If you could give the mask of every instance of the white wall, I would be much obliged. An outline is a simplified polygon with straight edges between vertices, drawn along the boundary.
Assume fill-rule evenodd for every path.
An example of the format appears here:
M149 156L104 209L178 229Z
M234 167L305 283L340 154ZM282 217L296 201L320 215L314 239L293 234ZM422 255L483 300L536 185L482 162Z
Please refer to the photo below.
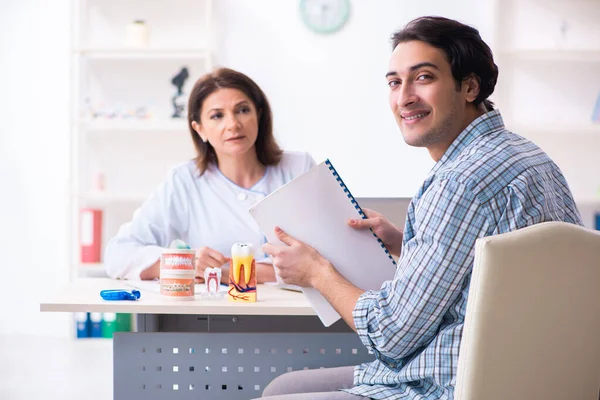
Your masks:
M492 1L454 0L423 0L418 3L395 0L352 0L352 17L342 32L329 36L315 35L301 24L296 0L217 0L215 4L216 50L218 63L242 70L252 77L264 88L273 105L276 131L284 147L311 151L317 159L331 158L357 197L412 196L431 164L425 150L410 148L404 144L387 105L387 90L384 79L390 50L389 35L417 15L432 14L448 16L477 26L486 40L491 41L493 32ZM47 333L66 336L71 328L67 314L39 313L39 301L64 285L69 279L68 254L69 66L69 0L0 0L0 189L0 249L3 284L0 293L2 320L0 333Z
M492 39L492 0L481 1L463 0L450 1L424 0L417 2L390 0L353 0L350 20L342 30L332 35L319 35L310 31L302 24L298 10L298 1L264 0L220 0L215 2L215 15L217 64L241 70L256 80L270 98L274 113L276 133L284 147L310 151L317 161L330 158L355 196L374 197L412 197L433 164L425 149L411 148L404 143L388 106L385 76L391 51L389 40L391 33L415 17L428 14L443 15L477 26L485 39Z
M423 1L420 6L395 0L378 1L354 0L351 20L341 32L327 36L313 34L300 22L297 0L220 0L215 2L215 15L217 63L242 70L258 81L271 99L274 111L276 130L284 148L310 150L317 159L331 158L357 196L412 196L431 164L425 150L408 148L403 142L387 105L387 91L384 76L390 51L389 35L407 21L421 14L440 14L478 24L485 36L489 34L489 7L486 2L457 1L447 4L443 1ZM68 335L71 328L68 314L39 313L39 301L61 288L69 279L68 252L69 75L70 13L68 0L1 0L0 5L0 83L3 93L0 107L1 135L0 158L0 183L3 195L0 201L0 251L5 285L0 292L0 302L4 307L0 333L48 333L54 335Z
M68 280L67 243L68 166L69 46L69 4L67 0L48 1L40 0L1 0L0 5L0 86L2 93L0 97L0 264L2 287L0 291L1 316L0 333L45 333L62 336L67 335L70 326L67 314L43 314L39 312L39 301L65 285Z

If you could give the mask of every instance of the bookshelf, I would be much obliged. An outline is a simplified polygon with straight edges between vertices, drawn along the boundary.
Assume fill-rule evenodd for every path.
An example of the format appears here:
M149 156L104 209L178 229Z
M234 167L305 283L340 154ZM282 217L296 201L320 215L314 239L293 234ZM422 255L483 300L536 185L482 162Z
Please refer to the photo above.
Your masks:
M104 270L102 258L83 261L80 255L80 244L82 233L80 213L82 209L100 210L102 214L101 255L109 238L115 235L120 225L130 220L134 211L164 178L171 167L193 157L194 153L184 110L181 118L171 118L174 111L172 99L177 90L170 80L184 67L188 68L189 76L183 87L184 95L177 100L181 104L187 103L187 95L197 78L212 68L213 54L212 0L173 0L169 2L149 2L142 0L71 0L71 77L70 214L71 276L102 276Z
M112 204L127 204L138 205L142 203L148 196L141 193L121 193L123 192L113 193L104 191L102 192L97 192L83 193L78 196L80 202L84 203L90 206L108 206Z
M500 56L511 59L513 62L518 60L527 61L552 62L572 62L595 63L600 62L600 49L583 49L579 50L575 49L571 50L563 49L539 49L532 48L528 49L518 49L510 51L501 52Z
M77 122L80 126L88 132L94 133L113 132L156 132L160 133L179 132L183 132L187 133L187 123L185 119L176 119L165 118L161 119L151 119L147 120L133 119L82 119Z
M85 48L77 49L73 52L80 56L89 59L95 59L100 60L104 59L109 60L183 60L197 59L201 60L210 59L210 54L206 49L182 48L146 48L138 49L134 48L116 47L114 48L107 47L103 48Z
M600 123L585 122L579 123L570 123L566 122L551 124L550 123L530 124L518 124L508 127L516 132L521 132L525 134L536 135L542 134L547 135L554 135L563 136L567 134L575 136L575 137L592 135L594 137L600 137Z
M492 46L500 72L499 81L492 99L501 111L508 129L533 141L549 154L565 174L587 226L593 227L592 215L600 211L600 152L600 123L593 121L594 108L600 94L600 42L594 39L600 36L600 8L596 0L511 0L503 1L497 0L494 5L494 38Z

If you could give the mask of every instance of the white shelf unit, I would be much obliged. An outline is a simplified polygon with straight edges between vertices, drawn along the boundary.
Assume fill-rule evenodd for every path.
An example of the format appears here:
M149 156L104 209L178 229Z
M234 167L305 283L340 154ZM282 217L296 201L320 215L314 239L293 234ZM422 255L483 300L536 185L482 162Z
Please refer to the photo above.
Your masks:
M596 38L600 37L600 3L596 0L573 1L551 0L496 0L495 5L495 32L492 49L500 71L498 84L492 98L501 111L508 129L532 140L549 154L565 174L579 206L588 210L584 219L586 225L593 227L592 214L600 211L600 134L600 123L592 121L593 111L600 92L600 43Z
M516 50L501 52L500 57L510 58L513 62L520 60L526 61L561 62L600 62L600 49L596 50L592 49L569 50L565 49L514 49Z
M134 211L164 179L172 167L193 157L194 151L187 123L187 112L182 112L182 118L172 118L173 111L172 98L177 89L170 81L185 65L190 72L184 86L182 102L187 103L187 97L196 79L211 69L213 53L212 0L179 0L152 2L144 0L71 0L72 9L71 156L70 164L71 256L72 276L99 276L104 271L103 258L93 263L82 263L80 256L80 211L83 207L102 210L102 255L108 239L115 235L120 225L130 220ZM135 20L144 20L149 32L147 47L128 47L126 43L126 27Z
M204 49L166 48L133 48L119 47L117 48L84 48L76 50L73 52L91 59L103 59L114 60L118 59L143 60L170 59L210 59L210 54Z
M109 134L125 132L157 133L160 134L187 132L188 128L186 119L176 119L170 118L139 120L141 119L81 119L77 121L81 128L93 134Z
M101 263L80 263L78 267L79 268L78 273L78 277L106 277L104 265Z
M113 204L122 204L139 205L149 196L141 193L125 193L119 192L117 193L113 192L113 193L105 191L98 191L96 192L82 193L77 196L79 202L84 203L88 206L105 206Z
M567 134L571 135L576 138L580 137L591 136L596 137L600 136L600 123L570 123L566 121L561 121L563 122L552 124L547 123L531 124L520 124L510 126L507 128L524 135L558 135L559 139Z

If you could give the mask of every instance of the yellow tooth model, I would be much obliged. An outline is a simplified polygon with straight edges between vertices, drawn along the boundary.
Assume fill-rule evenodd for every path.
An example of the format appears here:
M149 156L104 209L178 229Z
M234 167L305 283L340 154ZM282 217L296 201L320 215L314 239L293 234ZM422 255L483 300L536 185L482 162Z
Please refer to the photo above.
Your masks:
M233 245L231 250L230 273L230 285L228 293L228 297L230 301L252 302L256 302L256 273L253 246L250 244L242 244L238 243Z

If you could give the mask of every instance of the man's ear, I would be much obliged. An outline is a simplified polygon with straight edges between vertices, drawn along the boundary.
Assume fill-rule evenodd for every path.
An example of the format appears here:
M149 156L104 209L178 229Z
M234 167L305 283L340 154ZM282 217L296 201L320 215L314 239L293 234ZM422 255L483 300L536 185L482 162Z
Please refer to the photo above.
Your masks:
M192 121L192 127L196 132L204 143L208 142L207 141L207 139L204 133L203 126L195 121Z
M463 89L465 89L465 93L467 102L473 103L479 94L480 92L480 80L476 75L472 74L463 81Z

